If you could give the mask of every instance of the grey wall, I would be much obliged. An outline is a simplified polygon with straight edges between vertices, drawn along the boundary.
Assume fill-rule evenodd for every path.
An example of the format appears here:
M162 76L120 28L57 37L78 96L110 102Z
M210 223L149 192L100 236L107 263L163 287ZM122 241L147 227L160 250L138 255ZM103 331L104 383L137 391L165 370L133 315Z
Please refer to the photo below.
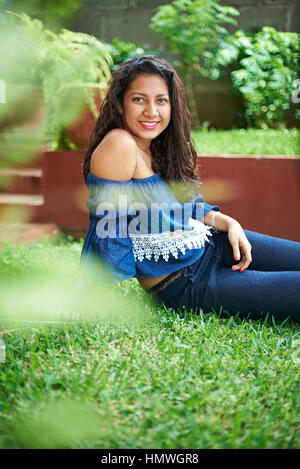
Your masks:
M154 47L158 47L161 41L158 35L152 33L148 27L148 23L159 5L170 3L170 1L160 0L86 0L84 8L78 13L74 19L73 24L74 29L80 30L94 35L105 41L110 41L117 36L127 41L132 41L141 44L147 43Z
M171 1L161 0L86 0L83 7L73 19L71 25L72 29L92 34L108 43L117 36L124 40L133 41L141 45L148 44L155 48L161 48L162 41L159 35L151 32L148 26L150 20L159 5L171 3ZM238 18L239 27L259 26L272 26L282 31L300 32L300 0L224 0L222 4L233 6L239 10L240 14ZM229 77L216 81L209 80L196 76L193 81L193 85L197 106L197 113L192 115L194 122L209 121L215 128L227 128L234 125L236 112L240 104L231 100L230 96L231 86ZM289 125L295 125L295 121L287 114L287 121Z
M171 3L171 0L85 0L85 5L76 16L71 25L78 30L92 34L106 41L111 41L114 37L119 36L126 40L141 43L145 42L157 47L160 43L158 35L151 33L148 27L149 20L153 15L159 5ZM269 25L283 31L295 31L300 32L300 0L222 0L223 5L232 5L240 11L239 22L240 26L249 25L256 25L260 26Z
M274 27L279 30L283 31L300 32L300 0L230 0L227 2L222 1L223 4L228 4L233 6L240 11L239 22L241 26L255 24L259 26L265 26L265 25Z

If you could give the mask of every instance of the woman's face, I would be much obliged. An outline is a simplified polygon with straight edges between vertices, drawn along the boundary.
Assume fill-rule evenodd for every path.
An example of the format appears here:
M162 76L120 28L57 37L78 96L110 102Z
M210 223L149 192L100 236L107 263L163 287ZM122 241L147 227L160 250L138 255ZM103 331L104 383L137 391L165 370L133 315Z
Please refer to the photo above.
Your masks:
M151 141L164 131L170 122L171 114L171 106L168 88L166 81L159 75L155 74L140 74L133 80L124 94L123 103L123 111L125 127L143 148L149 148Z

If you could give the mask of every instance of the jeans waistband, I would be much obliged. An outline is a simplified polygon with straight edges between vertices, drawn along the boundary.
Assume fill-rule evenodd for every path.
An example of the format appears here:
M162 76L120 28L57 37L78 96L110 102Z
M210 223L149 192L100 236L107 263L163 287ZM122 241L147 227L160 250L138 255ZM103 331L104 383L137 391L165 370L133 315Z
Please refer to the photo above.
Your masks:
M185 269L183 267L181 270L177 271L173 274L170 276L166 277L162 283L163 284L158 284L153 287L152 288L153 293L155 293L155 294L163 290L177 279L183 275Z
M149 289L145 290L150 293L164 285L164 284L179 272L183 270L184 269L180 269L178 272L178 270L174 272L173 272L159 282Z
M183 271L183 276L192 279L194 272L195 268L197 268L197 263L201 261L204 255L204 253L200 258L188 265L181 269L174 272L173 272L149 289L145 290L150 293L151 293L162 286L167 282L175 275L179 272ZM210 239L207 244L207 248L209 246L215 248L215 241L212 239Z
M161 287L166 283L173 277L179 273L179 272L183 272L183 276L188 277L192 276L192 273L193 271L191 267L192 266L198 262L196 261L187 266L170 274L155 285L149 289L145 290L150 293L156 290Z

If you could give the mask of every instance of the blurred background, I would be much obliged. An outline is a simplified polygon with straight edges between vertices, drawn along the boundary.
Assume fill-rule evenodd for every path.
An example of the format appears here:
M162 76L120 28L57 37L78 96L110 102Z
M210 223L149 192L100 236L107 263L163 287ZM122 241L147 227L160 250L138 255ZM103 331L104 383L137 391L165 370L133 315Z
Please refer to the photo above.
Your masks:
M238 219L246 228L300 241L299 200L299 99L300 94L299 59L300 3L296 0L177 0L173 1L115 0L22 1L14 0L0 0L0 241L12 238L25 242L54 231L67 233L78 239L85 236L89 220L86 204L88 193L81 172L81 162L113 71L127 58L151 53L163 56L173 64L183 81L192 117L193 136L198 154L199 177L203 182L203 194L210 203L221 204L223 211Z

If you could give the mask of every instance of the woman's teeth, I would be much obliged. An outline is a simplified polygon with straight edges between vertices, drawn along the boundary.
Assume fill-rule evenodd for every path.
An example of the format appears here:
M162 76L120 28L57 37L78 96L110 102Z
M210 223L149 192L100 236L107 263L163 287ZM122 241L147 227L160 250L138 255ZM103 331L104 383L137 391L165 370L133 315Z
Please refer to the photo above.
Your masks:
M157 126L159 122L148 122L140 121L140 124L144 127L149 128L151 129L156 127Z

